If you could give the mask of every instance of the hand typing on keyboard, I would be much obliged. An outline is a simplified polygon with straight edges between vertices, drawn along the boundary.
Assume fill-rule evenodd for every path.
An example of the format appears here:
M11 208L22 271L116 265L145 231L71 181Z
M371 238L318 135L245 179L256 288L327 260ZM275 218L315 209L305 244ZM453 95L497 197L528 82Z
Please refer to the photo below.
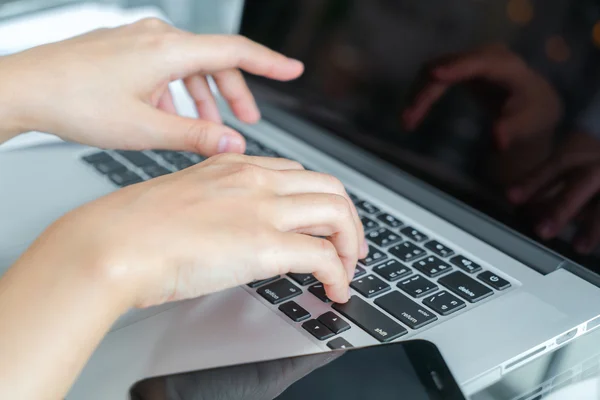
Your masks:
M20 133L34 130L56 134L66 140L103 148L136 150L149 149L184 150L208 156L224 152L244 153L245 139L236 131L223 125L205 75L211 75L236 116L245 123L255 123L260 117L260 113L239 69L276 80L296 79L303 71L303 64L239 36L210 35L200 36L181 31L157 19L148 19L137 23L113 29L100 30L66 41L35 48L25 52L2 57L0 64L0 143ZM168 84L182 78L189 93L196 103L199 119L178 117Z
M124 285L136 306L143 307L197 296L290 272L312 274L323 283L328 297L337 302L347 302L350 282L358 259L365 256L363 230L357 213L342 184L331 176L305 170L297 162L275 158L265 158L228 154L213 157L194 167L129 187L89 204L59 220L30 252L34 258L39 254L60 259L69 257L60 264L81 268L87 265L100 266L102 275L119 277L119 286ZM71 249L77 249L82 259L71 260Z

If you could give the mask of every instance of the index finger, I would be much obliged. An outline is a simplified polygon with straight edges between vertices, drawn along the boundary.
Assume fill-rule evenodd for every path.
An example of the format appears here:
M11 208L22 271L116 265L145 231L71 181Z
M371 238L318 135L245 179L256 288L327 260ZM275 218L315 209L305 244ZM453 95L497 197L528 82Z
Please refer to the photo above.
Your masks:
M180 73L184 76L195 73L209 74L227 69L238 68L252 74L276 80L285 81L298 78L304 72L304 66L302 62L287 57L245 37L237 35L205 35L183 34L177 45L170 49L177 52L175 59L178 64L182 66ZM180 59L183 54L184 60Z

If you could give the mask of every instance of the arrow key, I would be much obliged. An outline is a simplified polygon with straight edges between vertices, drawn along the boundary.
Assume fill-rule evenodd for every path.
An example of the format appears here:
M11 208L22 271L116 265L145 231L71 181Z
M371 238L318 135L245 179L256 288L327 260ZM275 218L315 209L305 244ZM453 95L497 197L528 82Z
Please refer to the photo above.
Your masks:
M334 333L321 323L315 319L311 319L303 323L301 326L319 340L325 340L330 338L334 336Z
M339 316L332 312L327 312L319 317L318 320L320 322L336 334L338 334L350 329L350 325Z
M288 302L283 304L279 306L279 310L285 314L291 319L295 322L300 322L310 318L311 314L306 310L293 301Z

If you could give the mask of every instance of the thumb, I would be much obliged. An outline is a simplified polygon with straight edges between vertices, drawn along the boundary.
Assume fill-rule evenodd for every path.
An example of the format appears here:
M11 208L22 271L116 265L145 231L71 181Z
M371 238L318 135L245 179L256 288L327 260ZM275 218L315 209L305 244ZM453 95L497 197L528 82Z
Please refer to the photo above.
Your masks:
M145 126L142 130L146 136L142 140L154 149L184 151L194 152L207 157L221 153L245 153L245 139L241 134L234 130L221 124L200 119L188 118L170 114L149 106L142 107L136 117Z

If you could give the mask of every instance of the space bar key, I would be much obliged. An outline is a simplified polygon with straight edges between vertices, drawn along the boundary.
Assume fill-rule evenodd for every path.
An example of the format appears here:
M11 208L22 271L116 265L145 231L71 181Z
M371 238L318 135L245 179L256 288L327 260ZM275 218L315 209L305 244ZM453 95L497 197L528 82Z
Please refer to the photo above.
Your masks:
M407 333L406 329L360 298L356 296L352 296L348 302L344 304L333 304L333 308L378 340L383 343L391 341Z

